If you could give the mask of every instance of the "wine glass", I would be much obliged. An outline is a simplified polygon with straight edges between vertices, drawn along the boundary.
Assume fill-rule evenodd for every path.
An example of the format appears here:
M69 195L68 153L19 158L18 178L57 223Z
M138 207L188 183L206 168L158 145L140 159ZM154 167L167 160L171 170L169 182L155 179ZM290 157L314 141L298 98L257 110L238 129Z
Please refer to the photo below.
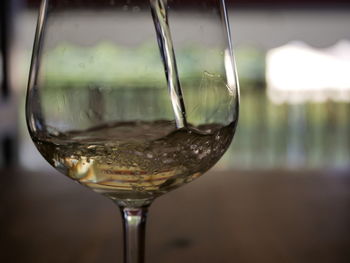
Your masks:
M236 127L239 108L239 91L232 49L227 13L224 0L204 0L199 2L174 0L42 0L38 20L29 79L26 106L26 116L29 132L38 150L53 167L72 179L112 200L119 206L122 213L124 226L124 263L144 262L144 238L147 209L154 199L197 178L213 166L223 155L231 143Z

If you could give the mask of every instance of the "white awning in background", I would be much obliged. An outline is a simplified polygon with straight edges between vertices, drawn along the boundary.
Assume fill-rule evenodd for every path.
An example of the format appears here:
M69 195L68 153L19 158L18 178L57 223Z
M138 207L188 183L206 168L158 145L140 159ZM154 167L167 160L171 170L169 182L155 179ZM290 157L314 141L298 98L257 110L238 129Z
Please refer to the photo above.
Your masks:
M317 102L323 102L329 100L340 102L350 102L350 41L346 40L342 40L330 48L320 49L314 48L302 42L292 42L283 46L271 50L267 53L266 60L266 77L268 97L275 103L294 103Z

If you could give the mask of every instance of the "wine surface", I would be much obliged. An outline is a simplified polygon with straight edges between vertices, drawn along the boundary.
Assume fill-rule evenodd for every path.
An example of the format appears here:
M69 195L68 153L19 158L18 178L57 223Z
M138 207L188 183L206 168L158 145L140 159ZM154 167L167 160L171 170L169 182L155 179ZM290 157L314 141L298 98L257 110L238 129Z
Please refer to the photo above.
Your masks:
M86 186L113 199L120 200L128 200L151 199L193 180L213 166L225 152L231 141L234 133L234 123L227 126L211 124L194 127L189 124L187 128L177 129L173 122L166 121L143 122L132 122L110 123L82 131L74 131L45 135L34 139L36 146L49 163L64 174Z

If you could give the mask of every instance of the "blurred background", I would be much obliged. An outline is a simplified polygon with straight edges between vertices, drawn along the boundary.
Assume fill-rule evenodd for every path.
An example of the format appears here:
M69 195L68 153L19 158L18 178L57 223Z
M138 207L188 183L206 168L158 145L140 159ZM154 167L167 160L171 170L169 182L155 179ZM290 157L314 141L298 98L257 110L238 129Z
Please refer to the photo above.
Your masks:
M272 224L262 225L255 234L283 232L284 227L304 231L305 236L281 235L272 242L276 247L283 236L296 240L293 244L286 242L284 249L291 251L284 254L279 250L281 257L266 256L257 243L246 241L257 237L242 235L228 241L256 247L260 260L254 261L249 252L237 255L238 262L349 262L350 204L349 198L350 152L350 3L344 0L271 0L259 1L227 0L233 41L241 89L241 109L238 129L233 143L224 158L219 162L211 173L225 174L230 173L246 179L235 181L237 191L244 191L257 196L244 205L241 211L235 210L236 216L248 207L255 211L259 210L257 199L277 189L284 189L264 201L272 203L270 216L279 214L276 209L289 212L294 203L296 215L292 212L285 215L288 219L268 217L271 222L285 222L277 230ZM26 188L26 182L31 190L7 202L7 207L26 198L32 193L39 191L39 179L35 179L38 184L30 184L29 180L16 180L16 174L32 174L55 173L36 150L27 133L24 115L24 101L37 15L40 1L30 0L1 0L1 57L0 142L0 170L3 183L1 196L5 201L5 192L16 197L15 191ZM30 242L29 233L12 226L17 236L7 234L5 241L14 244ZM186 238L175 238L169 246L196 251ZM205 258L200 262L236 262L224 253L220 261L213 261L214 255ZM191 191L198 190L201 197L207 196L199 190L210 179L203 179L202 183L195 183ZM52 180L67 190L55 190L59 193L73 192L69 182L58 183ZM184 190L174 191L182 194L187 202L191 197ZM79 262L105 262L83 257ZM272 244L266 253L277 253ZM4 211L1 223L10 219ZM246 234L250 227L257 226L252 223L244 229ZM231 191L222 185L214 185L224 190ZM12 212L13 219L22 213ZM41 192L40 197L47 198L47 193ZM189 251L183 258L192 258ZM57 262L44 259L36 262ZM236 244L237 251L245 246ZM304 249L296 245L300 241ZM40 209L48 207L41 203ZM192 232L184 226L183 231ZM73 262L69 259L58 262ZM48 179L39 178L49 184ZM154 240L153 246L160 245ZM236 226L236 234L241 230ZM322 229L328 230L322 235ZM174 262L168 259L162 262ZM225 184L223 175L220 179ZM296 204L291 200L299 200ZM22 210L27 206L22 204Z

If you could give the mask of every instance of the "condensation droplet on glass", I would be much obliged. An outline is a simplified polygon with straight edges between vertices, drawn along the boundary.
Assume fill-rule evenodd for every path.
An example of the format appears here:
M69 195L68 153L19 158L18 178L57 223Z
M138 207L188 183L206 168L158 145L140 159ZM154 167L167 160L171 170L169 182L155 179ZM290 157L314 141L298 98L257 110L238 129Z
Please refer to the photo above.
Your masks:
M173 162L174 162L174 160L169 158L167 159L162 160L162 163L165 164L169 164Z
M134 6L132 9L133 12L140 12L140 10L141 10L139 6Z
M207 155L204 153L200 153L202 154L197 155L197 157L200 161L202 159Z
M87 118L89 119L93 118L93 110L92 109L88 109L87 113L86 111L85 113Z
M115 146L115 144L111 142L108 142L104 145L107 147L111 147Z
M139 156L143 156L143 153L138 151L135 151L135 155Z

